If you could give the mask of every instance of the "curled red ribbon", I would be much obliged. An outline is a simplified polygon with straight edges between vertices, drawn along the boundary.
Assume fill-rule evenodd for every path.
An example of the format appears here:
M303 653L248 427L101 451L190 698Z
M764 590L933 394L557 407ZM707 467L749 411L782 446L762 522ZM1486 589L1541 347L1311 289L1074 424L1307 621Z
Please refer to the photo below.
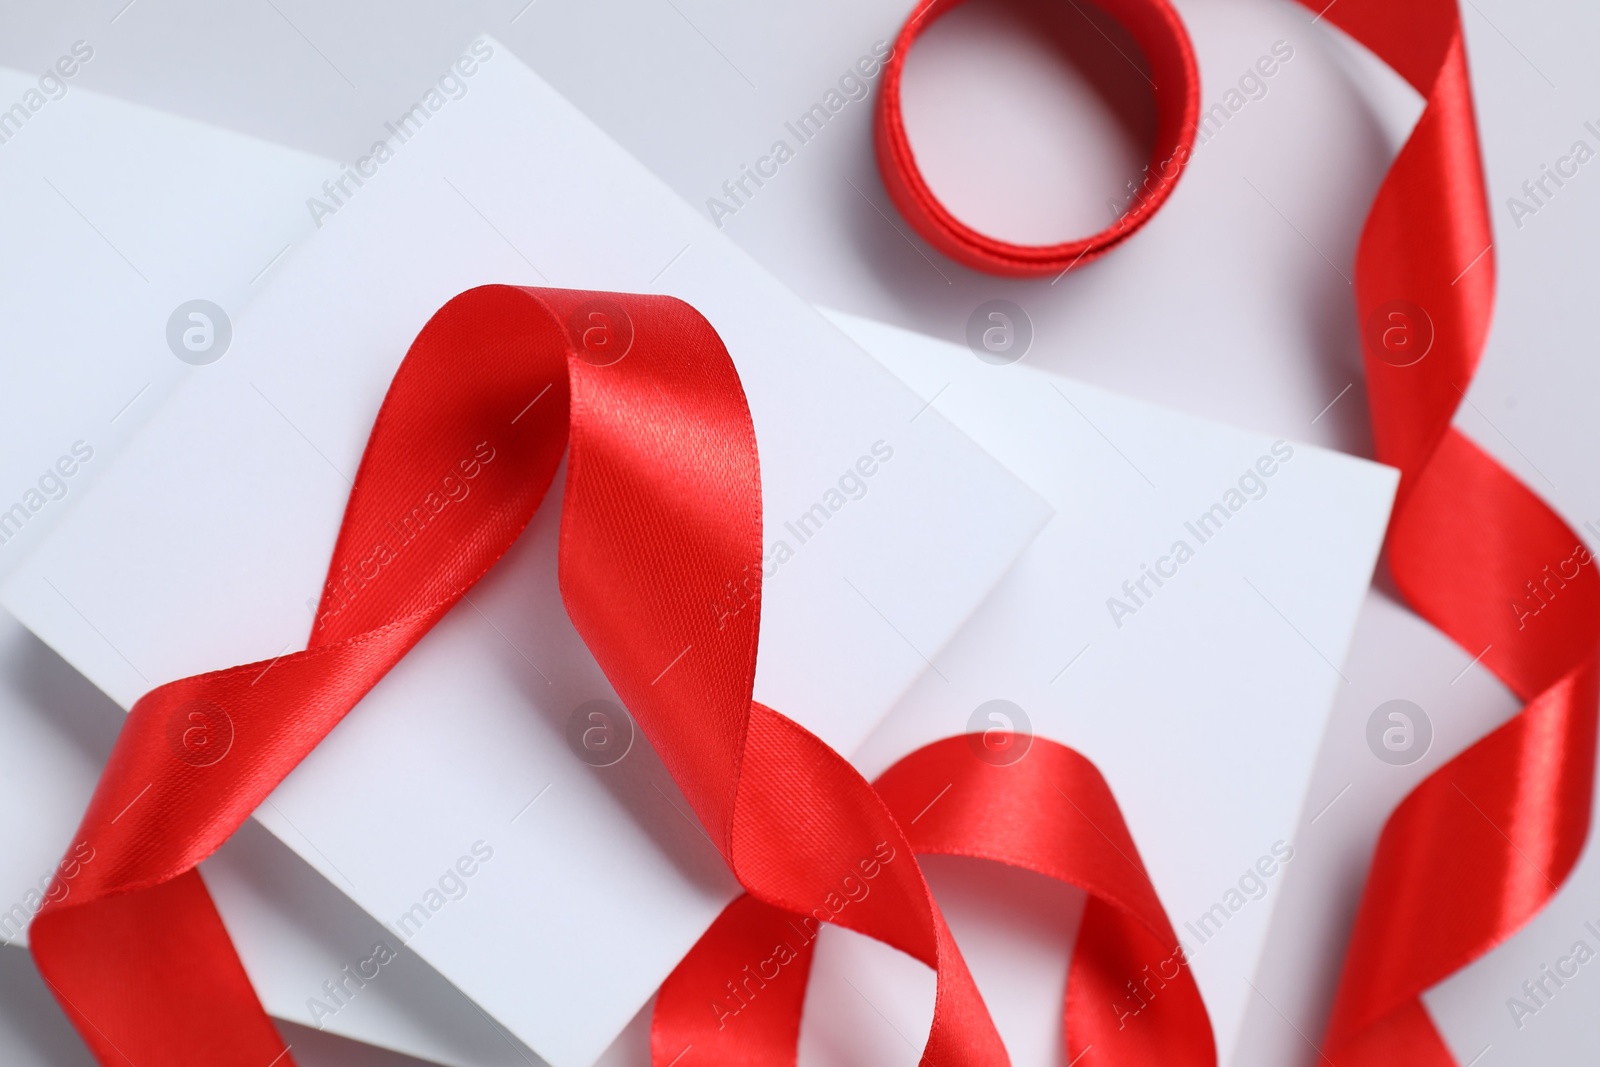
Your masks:
M1589 830L1600 692L1600 585L1580 537L1517 478L1450 425L1479 361L1495 295L1492 239L1458 8L1453 0L1426 0L1401 7L1379 0L1342 0L1326 16L1392 66L1426 99L1426 108L1376 196L1357 250L1355 286L1378 459L1401 469L1402 481L1388 536L1388 562L1396 583L1412 608L1486 666L1526 704L1519 714L1430 775L1395 808L1378 841L1325 1040L1325 1055L1348 1067L1449 1067L1455 1062L1422 1005L1420 994L1513 934L1548 902L1575 864Z
M1355 284L1377 458L1402 470L1402 479L1387 541L1389 569L1410 606L1488 668L1526 703L1522 711L1427 778L1398 806L1384 828L1372 863L1322 1052L1341 1067L1452 1067L1454 1060L1423 1007L1420 994L1510 936L1546 904L1573 868L1589 832L1600 699L1600 584L1581 538L1517 478L1450 425L1480 360L1494 299L1492 237L1459 13L1455 0L1300 0L1385 60L1426 99L1424 112L1381 185L1358 245ZM1131 225L1058 249L1020 249L977 235L936 202L916 171L899 115L898 67L922 23L960 0L924 0L902 34L878 114L878 153L886 188L909 222L934 246L969 266L1005 275L1052 270L1071 248L1088 259L1149 216L1130 212ZM1172 113L1176 66L1165 52L1171 33L1158 26L1172 14L1160 0L1104 0L1096 5L1124 20L1147 54L1163 116Z
M1092 236L1049 245L1018 245L985 235L957 219L931 191L918 166L905 129L900 100L900 85L904 63L913 43L925 28L964 0L921 0L900 34L885 65L875 121L876 154L885 188L902 215L930 244L953 259L976 270L1005 275L1026 276L1062 273L1108 252L1148 222L1172 193L1192 154L1198 124L1199 78L1194 52L1182 22L1167 0L1098 0L1094 3L1128 30L1146 60L1157 106L1156 127L1147 167L1127 210L1107 228Z
M101 1064L199 1063L245 1067L291 1062L253 992L196 867L509 548L540 504L564 451L570 456L558 547L561 594L572 621L749 896L729 913L810 915L873 864L873 892L826 919L886 942L936 970L938 995L925 1057L941 1064L1001 1065L1007 1060L990 1018L915 861L915 850L986 854L1086 885L1106 912L1101 933L1088 939L1106 966L1084 968L1076 996L1096 997L1176 945L1105 784L1082 758L1049 745L1020 773L960 765L961 742L915 755L874 789L839 755L785 716L752 701L759 609L717 619L693 606L733 576L760 574L762 500L754 432L735 368L710 324L674 298L486 286L455 297L425 325L392 380L354 481L307 649L280 658L171 682L141 697L127 719L77 835L97 853L36 917L31 946L40 971ZM392 523L467 456L479 459L474 493L431 517L427 537L390 556L369 580L356 563L378 554ZM931 774L961 779L941 813L909 841L896 818ZM1141 1039L1156 1042L1175 1024L1209 1029L1186 970ZM194 724L232 729L224 759L190 744ZM623 354L591 337L597 323L632 339ZM359 597L340 593L351 566L364 575Z

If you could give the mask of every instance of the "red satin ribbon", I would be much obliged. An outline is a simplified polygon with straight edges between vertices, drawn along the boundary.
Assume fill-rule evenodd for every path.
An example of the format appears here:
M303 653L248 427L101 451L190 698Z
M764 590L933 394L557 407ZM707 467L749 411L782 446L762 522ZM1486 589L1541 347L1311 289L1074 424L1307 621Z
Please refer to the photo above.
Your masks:
M1401 469L1402 482L1388 537L1388 562L1396 583L1413 609L1493 671L1526 705L1518 715L1429 776L1395 809L1381 833L1355 926L1323 1050L1340 1067L1448 1067L1455 1062L1421 1004L1420 994L1510 936L1545 905L1571 871L1589 831L1599 701L1600 586L1581 540L1542 500L1450 424L1480 360L1495 294L1492 239L1458 9L1453 0L1423 0L1402 6L1383 0L1340 0L1325 15L1394 68L1427 100L1424 113L1379 190L1358 246L1355 282L1378 459Z
M1190 159L1198 126L1199 80L1195 55L1183 24L1167 0L1097 0L1094 6L1105 11L1129 31L1146 61L1157 106L1156 128L1147 167L1127 211L1103 231L1092 236L1050 245L1018 245L985 235L958 220L933 194L918 167L904 125L899 92L903 66L912 45L925 28L964 0L921 0L910 19L906 22L886 63L875 118L875 147L881 175L888 194L907 221L935 248L972 269L1003 275L1026 276L1062 273L1104 254L1142 227L1170 196Z
M868 876L873 890L826 919L893 945L936 970L938 995L926 1058L944 1064L1004 1065L1005 1051L912 854L918 850L990 855L1081 884L1095 893L1097 921L1070 997L1099 999L1177 944L1104 783L1083 758L1048 745L1020 771L960 765L961 741L915 755L874 789L840 756L789 719L751 700L760 610L722 617L698 609L730 576L760 574L761 502L756 444L739 379L716 333L691 307L670 298L487 286L455 297L426 324L396 373L368 440L330 564L328 583L305 651L166 684L143 696L129 715L77 835L96 852L57 886L31 928L37 967L98 1059L104 1065L184 1063L252 1067L292 1062L255 996L196 868L360 699L509 548L539 505L564 451L570 455L559 546L560 589L571 619L749 895L733 912L810 915ZM1160 1048L1176 1027L1210 1031L1186 969L1127 1048ZM448 475L476 461L474 492L433 515L424 534L396 551L393 520L409 514ZM949 773L953 794L910 842L895 818L933 779ZM771 1032L752 1021L741 1033L792 1053L798 1020ZM386 560L353 594L343 580L375 555Z
M1088 897L1068 977L1063 1013L1066 1059L1084 1067L1137 1067L1148 1064L1212 1067L1216 1061L1209 1019L1189 967L1107 784L1091 762L1064 746L1037 737L1019 762L1000 767L974 753L984 738L974 735L935 742L900 760L873 784L917 855L942 854L989 860L1042 874L1085 890ZM793 1065L815 938L820 922L838 921L833 909L847 912L876 891L873 878L895 863L914 864L914 860L894 851L891 860L840 868L847 876L812 913L785 911L745 895L731 904L668 978L659 992L651 1032L652 1064L667 1067L692 1048L695 1063ZM1003 1054L985 1049L953 1063L1004 1063ZM928 1053L923 1063L945 1063Z
M1449 1067L1455 1062L1419 1000L1422 993L1514 933L1546 904L1575 864L1589 831L1600 698L1600 581L1579 536L1519 480L1450 425L1480 358L1494 298L1492 238L1458 8L1454 0L1300 0L1386 61L1426 99L1425 111L1380 188L1357 248L1355 289L1378 458L1403 472L1387 544L1389 568L1410 606L1491 670L1526 703L1522 712L1431 775L1399 805L1381 832L1322 1052L1342 1067ZM878 150L886 188L909 221L936 247L967 265L1001 274L1035 273L1050 250L999 247L953 219L917 176L898 112L898 66L924 20L960 0L925 0L902 34L878 114ZM1125 20L1157 70L1164 64L1141 25L1171 16L1160 0L1097 4ZM1089 256L1101 250L1093 238L1079 244Z

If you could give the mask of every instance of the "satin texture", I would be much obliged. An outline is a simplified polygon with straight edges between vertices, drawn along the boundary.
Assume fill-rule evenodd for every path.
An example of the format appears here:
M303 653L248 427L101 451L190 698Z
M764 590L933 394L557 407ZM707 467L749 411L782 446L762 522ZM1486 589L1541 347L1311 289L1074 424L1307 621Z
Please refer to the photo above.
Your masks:
M1136 1067L1148 1064L1212 1067L1217 1062L1209 1019L1186 959L1107 784L1089 759L1062 745L1034 737L1024 756L1012 764L983 759L984 734L937 741L903 758L873 783L916 855L966 856L1029 870L1085 890L1088 897L1069 971L1062 1016L1066 1060L1085 1067ZM695 1063L793 1065L814 943L820 925L876 891L870 872L915 860L895 851L890 861L874 854L836 883L832 897L810 911L785 911L746 895L733 902L662 985L652 1021L651 1048L653 1067L669 1067L692 1050ZM924 1063L1006 1063L1003 1051L976 1048L948 1062L925 1053Z
M1545 905L1574 867L1589 831L1596 744L1600 586L1581 538L1526 485L1451 425L1478 365L1496 293L1494 252L1461 26L1456 0L1340 0L1323 15L1389 64L1426 99L1424 112L1379 189L1358 244L1354 287L1378 460L1398 467L1403 475L1387 541L1387 565L1408 604L1492 672L1526 704L1519 714L1431 774L1400 803L1382 829L1366 883L1322 1051L1342 1067L1452 1067L1456 1061L1422 1005L1421 994L1510 936Z
M571 620L747 893L729 914L760 924L770 915L798 915L847 927L896 947L936 970L938 997L925 1057L941 1064L1003 1065L1007 1055L914 858L918 850L989 854L1086 885L1099 911L1072 997L1095 998L1170 952L1174 937L1104 782L1082 758L1050 745L1020 770L958 766L961 741L913 757L874 788L831 748L778 712L751 701L758 637L762 513L759 465L748 408L733 364L712 327L686 303L663 297L485 286L455 297L428 322L401 363L375 421L347 506L306 650L169 683L147 693L131 711L76 836L95 850L33 922L31 944L40 972L101 1064L279 1065L293 1060L262 1009L196 869L345 714L503 555L540 505L563 453L569 457L559 541L560 592ZM1210 1030L1186 970L1143 1028L1140 1047L1157 1047L1172 1027ZM928 780L948 772L961 778L945 808L908 840L899 820ZM798 1020L773 1013L771 1026L751 1016L739 1033L791 1061ZM742 579L753 609L729 615L704 608L732 577ZM435 510L428 501L445 477L473 477L473 492ZM432 512L421 534L394 547L394 530L419 508ZM658 1016L657 1036L671 1033L669 1014ZM853 898L864 878L872 893Z
M875 152L885 189L901 214L925 240L949 257L975 270L1010 276L1058 275L1093 261L1138 231L1168 199L1189 163L1197 133L1200 85L1196 57L1184 26L1167 0L1099 0L1093 6L1106 12L1130 33L1143 55L1156 105L1156 124L1148 162L1125 211L1109 226L1093 236L1046 245L1021 245L988 236L962 222L939 201L922 175L905 129L900 97L904 63L918 36L939 17L961 4L964 0L921 0L901 31L885 64L874 124Z

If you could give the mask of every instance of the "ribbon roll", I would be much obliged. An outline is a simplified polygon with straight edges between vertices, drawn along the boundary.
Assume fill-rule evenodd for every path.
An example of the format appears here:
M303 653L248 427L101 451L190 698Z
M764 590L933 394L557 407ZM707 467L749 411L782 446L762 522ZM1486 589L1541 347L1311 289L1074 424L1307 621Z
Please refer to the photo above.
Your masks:
M1100 0L1096 5L1126 27L1144 55L1157 107L1156 128L1147 167L1128 209L1106 229L1089 237L1048 245L1019 245L985 235L957 219L931 191L918 166L905 129L900 97L904 62L914 42L927 26L963 0L922 0L902 29L885 65L874 129L876 154L884 185L893 203L917 232L947 256L973 269L1002 275L1029 276L1061 273L1094 260L1130 236L1152 218L1173 191L1192 154L1199 112L1199 78L1194 51L1181 21L1166 0Z

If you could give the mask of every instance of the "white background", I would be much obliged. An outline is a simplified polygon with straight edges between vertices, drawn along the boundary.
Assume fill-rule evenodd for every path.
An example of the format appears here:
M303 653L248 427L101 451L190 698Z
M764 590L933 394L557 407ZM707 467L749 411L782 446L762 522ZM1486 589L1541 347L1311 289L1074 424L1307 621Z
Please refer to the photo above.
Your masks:
M1208 105L1279 38L1293 43L1296 58L1200 152L1169 208L1126 248L1059 283L1002 281L964 272L904 235L873 171L866 104L853 104L731 220L726 230L805 298L958 340L975 305L1002 294L1027 308L1037 329L1034 360L1074 377L1265 432L1364 453L1369 447L1348 273L1361 220L1415 107L1406 90L1297 6L1266 0L1189 0L1178 5L1197 43ZM0 64L40 70L80 37L98 50L77 83L335 159L355 159L478 31L494 33L695 205L753 160L876 39L892 37L906 6L885 0L736 4L728 0L581 0L331 5L305 0L11 3L0 15ZM1600 223L1600 173L1581 172L1544 211L1515 228L1504 200L1600 119L1599 10L1576 0L1474 0L1463 7L1489 177L1500 282L1494 332L1460 424L1574 522L1600 517L1591 307L1594 272L1585 258ZM1470 660L1376 594L1369 605L1317 770L1238 1064L1312 1064L1364 865L1383 815L1414 782L1515 708L1476 667L1451 684ZM957 211L1013 237L1051 239L1078 227L1133 168L1131 154L1084 84L994 13L973 8L931 30L907 73L912 132L940 192ZM1482 1053L1479 1065L1581 1062L1599 1047L1600 976L1580 978L1519 1032L1510 1026L1503 1000L1565 948L1600 907L1600 875L1590 863L1530 931L1431 999L1463 1063ZM1417 700L1435 722L1434 750L1409 769L1380 765L1366 750L1362 731L1373 707L1396 696ZM0 955L7 979L5 1023L34 1034L23 1047L46 1063L87 1063L42 991L29 987L13 953ZM290 1038L302 1063L395 1063L369 1052L298 1032ZM1189 228L1188 255L1171 255L1162 229ZM642 1063L638 1041L617 1059Z

